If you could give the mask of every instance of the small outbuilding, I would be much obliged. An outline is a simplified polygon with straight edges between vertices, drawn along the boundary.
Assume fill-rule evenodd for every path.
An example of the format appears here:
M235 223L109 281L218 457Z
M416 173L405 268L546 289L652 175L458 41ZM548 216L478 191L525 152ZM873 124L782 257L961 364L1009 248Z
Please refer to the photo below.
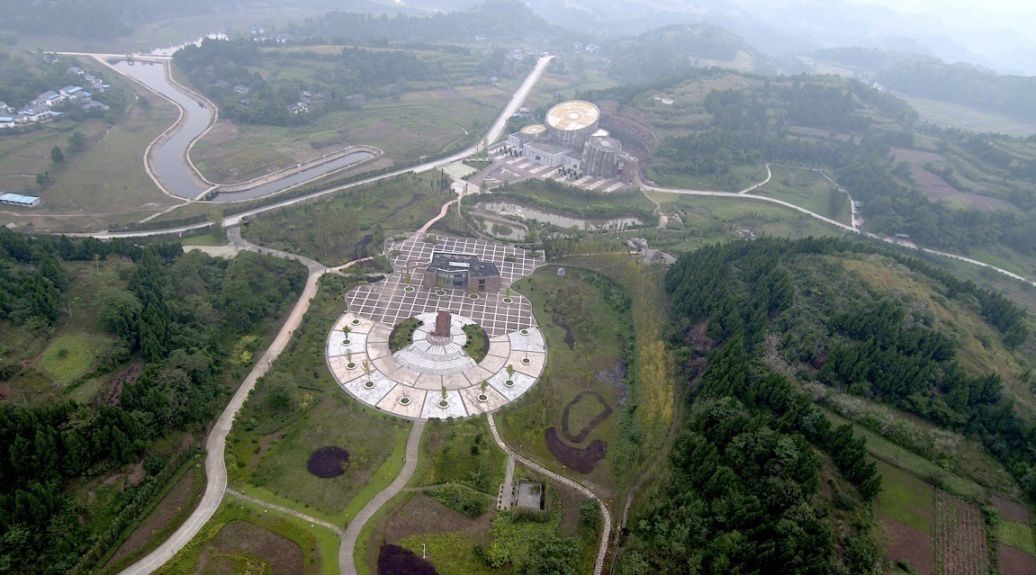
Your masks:
M13 205L23 207L35 207L39 205L40 201L39 197L34 196L30 196L12 193L0 193L0 204Z

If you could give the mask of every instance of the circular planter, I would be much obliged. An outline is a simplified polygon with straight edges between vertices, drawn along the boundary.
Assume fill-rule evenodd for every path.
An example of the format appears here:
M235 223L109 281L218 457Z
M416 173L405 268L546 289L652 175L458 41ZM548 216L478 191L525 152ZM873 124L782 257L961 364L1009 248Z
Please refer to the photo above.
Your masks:
M351 344L351 340L347 339L346 339L343 341L344 345L349 345Z
M520 332L521 335L525 336L529 335L529 333L528 329L524 329L520 330Z
M416 291L414 287L408 285L403 288L404 293L413 293Z
M356 368L356 364L352 362L348 363L347 364L347 369L349 369L351 370Z
M410 398L407 397L403 397L399 399L399 404L403 406L409 406L411 402Z
M506 297L502 299L503 303L508 304L514 303L513 302L513 298L507 297Z
M482 393L477 396L477 400L484 403L488 401L488 397L486 394Z
M446 295L446 291L442 289L438 289L440 290L436 290L435 293L437 296L441 297Z
M523 358L520 362L524 365L529 365L531 362L532 361L528 358Z
M477 300L479 299L479 295L477 294L470 294L468 297L473 300Z
M369 380L364 383L363 387L366 389L373 389L375 385L372 381Z
M449 401L439 401L438 404L438 408L446 410L449 406Z
M353 319L351 323L354 325L358 325L361 323L359 319Z
M505 381L505 386L509 388L510 388L514 387L515 383L514 381L509 379L510 380Z

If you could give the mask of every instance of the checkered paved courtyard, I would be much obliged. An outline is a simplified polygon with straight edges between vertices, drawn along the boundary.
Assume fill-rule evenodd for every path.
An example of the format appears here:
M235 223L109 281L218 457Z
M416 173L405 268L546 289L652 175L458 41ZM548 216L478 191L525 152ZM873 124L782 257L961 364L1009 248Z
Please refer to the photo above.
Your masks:
M506 289L514 282L532 273L544 260L521 249L492 241L443 237L432 234L415 233L385 244L394 271L382 281L356 288L347 293L348 312L341 317L329 334L326 352L328 366L342 389L358 400L380 410L403 418L462 418L492 412L517 399L535 385L545 366L546 350L527 299ZM496 265L501 275L500 293L479 293L476 299L462 289L426 289L421 286L422 270L429 265L434 252L474 255ZM490 339L486 357L478 365L460 351L466 338L461 328L470 323L479 323ZM396 324L415 316L423 322L410 346L393 354L389 348L389 335ZM453 313L453 343L439 347L428 344L427 335L439 310Z
M491 337L501 336L536 325L528 299L516 293L510 293L510 303L504 301L508 295L507 288L514 282L529 275L545 262L541 257L535 257L522 249L497 242L476 239L443 237L432 234L413 233L401 240L386 242L386 251L394 270L384 281L359 287L349 292L346 297L350 311L362 317L391 326L420 314L443 310L469 318L481 325ZM431 260L433 252L471 254L496 265L501 275L501 289L499 293L480 293L474 298L462 289L433 290L422 288L422 272Z

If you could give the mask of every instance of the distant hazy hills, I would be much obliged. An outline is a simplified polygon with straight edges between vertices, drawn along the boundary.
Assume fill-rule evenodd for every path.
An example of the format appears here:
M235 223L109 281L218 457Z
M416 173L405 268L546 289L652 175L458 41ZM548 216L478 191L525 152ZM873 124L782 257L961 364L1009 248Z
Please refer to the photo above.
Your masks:
M872 80L901 94L944 101L994 112L1026 120L1036 120L1036 77L1000 75L988 69L965 64L948 64L936 58L869 49L851 48L840 48L819 51L809 55L810 60L819 64L836 64L863 79Z

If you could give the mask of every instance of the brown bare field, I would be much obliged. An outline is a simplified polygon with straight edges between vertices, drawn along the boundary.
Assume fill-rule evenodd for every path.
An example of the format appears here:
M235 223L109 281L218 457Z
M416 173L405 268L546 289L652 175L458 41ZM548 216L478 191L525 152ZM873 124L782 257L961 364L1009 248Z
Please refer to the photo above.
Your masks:
M922 531L891 520L881 520L880 525L888 560L894 564L898 562L905 562L917 573L921 575L931 575L934 571L934 556L932 552L932 537Z
M1036 572L1036 558L1022 550L1001 543L998 545L999 565L999 572L1003 575L1030 575Z
M944 165L948 163L945 157L934 153L911 149L897 148L892 148L890 152L897 161L907 162L911 168L911 174L923 192L933 201L941 201L956 202L962 204L967 208L988 211L1002 209L1014 209L1010 204L999 199L958 190L941 177L925 168L925 164L933 163Z
M938 489L936 499L936 537L935 544L936 572L945 575L983 575L989 571L989 555L983 518L977 506Z
M559 534L563 537L574 537L578 535L580 519L580 504L587 498L580 492L573 488L557 482L552 482L560 498L562 515L559 527Z
M209 547L203 552L195 573L225 573L233 569L240 559L242 555L259 560L269 565L272 575L292 575L304 573L304 562L302 549L294 541L246 521L236 520L225 525Z
M397 542L409 536L427 533L452 533L479 538L488 535L495 512L486 513L475 519L471 519L443 505L434 499L422 494L417 494L387 518L384 526L384 540L388 542Z
M107 564L106 568L114 567L124 560L145 550L146 546L157 534L175 527L186 514L195 507L201 496L204 482L201 469L192 467L177 482L156 507L120 546Z
M1010 522L1016 522L1028 525L1030 524L1030 516L1029 511L1025 505L1014 499L998 494L992 496L992 502L999 514L1001 521Z

